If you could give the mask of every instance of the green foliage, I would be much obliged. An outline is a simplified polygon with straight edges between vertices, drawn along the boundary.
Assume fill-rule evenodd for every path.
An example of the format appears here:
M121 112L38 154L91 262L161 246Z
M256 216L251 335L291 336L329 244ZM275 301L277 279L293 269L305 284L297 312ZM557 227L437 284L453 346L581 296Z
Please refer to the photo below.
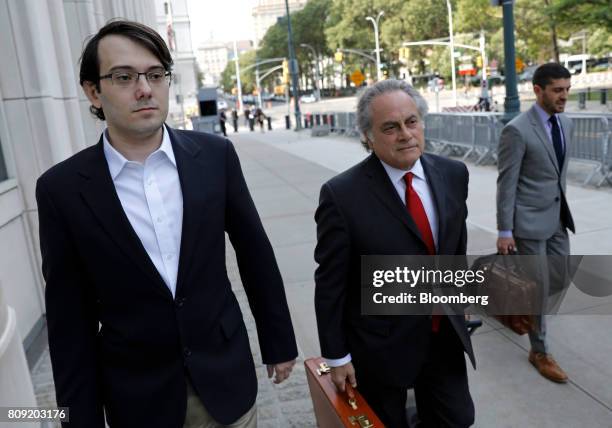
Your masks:
M612 32L606 30L602 28L600 28L591 33L588 38L588 42L589 52L593 55L597 56L602 57L609 55L612 50Z
M609 33L612 33L612 3L608 0L555 0L546 12L550 16L554 16L561 22L567 25L571 25L576 28L590 28L594 30L599 29L605 30Z
M302 10L291 13L291 23L294 48L298 62L303 68L302 72L308 75L311 74L311 66L303 67L306 63L310 64L313 60L311 51L306 48L301 47L301 44L309 44L321 56L328 56L332 53L328 46L324 31L332 0L310 0ZM259 59L282 57L289 58L287 20L284 16L268 29L261 42L257 55Z
M256 86L254 73L253 69L247 70L245 73L244 69L255 62L255 51L250 51L239 55L239 59L241 86L243 94L252 93ZM229 92L236 86L235 73L235 63L233 60L228 62L225 69L222 73L221 78L221 84L223 87L224 91Z
M448 37L448 13L446 0L310 0L304 9L291 14L295 50L303 74L310 78L312 56L309 50L299 46L303 43L311 44L321 57L332 58L336 49L357 49L374 56L375 38L372 23L366 20L367 16L376 17L381 10L385 14L380 20L381 61L391 76L396 75L401 65L397 56L401 43ZM539 63L551 60L555 55L554 47L556 39L567 40L576 32L586 29L588 34L588 49L590 54L601 56L612 52L612 8L609 0L516 0L514 7L516 55L526 63ZM477 46L479 33L484 30L488 61L495 59L503 66L503 27L502 8L491 5L490 0L451 0L455 36L457 43ZM408 65L414 74L437 72L450 79L450 66L449 49L442 46L411 47ZM268 30L257 53L260 59L288 56L286 18L282 18ZM375 76L375 66L373 62L358 55L346 53L341 65L323 67L323 73L334 74L340 69L346 75L357 69ZM557 42L561 53L580 53L575 44L568 47ZM475 64L479 52L457 48L461 55L471 55ZM251 81L246 75L245 82Z

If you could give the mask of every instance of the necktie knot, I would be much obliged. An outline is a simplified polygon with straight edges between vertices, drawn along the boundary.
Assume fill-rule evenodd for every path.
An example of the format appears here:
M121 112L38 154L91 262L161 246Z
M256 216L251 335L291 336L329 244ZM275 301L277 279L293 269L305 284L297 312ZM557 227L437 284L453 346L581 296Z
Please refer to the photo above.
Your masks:
M412 186L412 182L414 175L412 172L409 172L405 174L404 179L409 188L410 187Z
M556 116L554 114L549 117L549 122L550 122L552 126L558 126L556 118Z

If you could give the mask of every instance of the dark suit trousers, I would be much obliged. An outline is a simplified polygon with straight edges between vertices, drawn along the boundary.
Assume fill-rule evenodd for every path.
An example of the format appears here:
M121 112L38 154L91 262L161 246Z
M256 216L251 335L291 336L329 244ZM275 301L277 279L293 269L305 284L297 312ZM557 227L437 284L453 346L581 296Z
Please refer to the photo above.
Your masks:
M415 381L414 388L420 424L418 428L466 428L474 423L474 405L469 391L464 352L460 341L448 319L444 316L438 333L433 333L426 360ZM406 411L407 387L381 385L372 379L362 376L357 372L358 389L364 396L375 412L388 428L407 428Z

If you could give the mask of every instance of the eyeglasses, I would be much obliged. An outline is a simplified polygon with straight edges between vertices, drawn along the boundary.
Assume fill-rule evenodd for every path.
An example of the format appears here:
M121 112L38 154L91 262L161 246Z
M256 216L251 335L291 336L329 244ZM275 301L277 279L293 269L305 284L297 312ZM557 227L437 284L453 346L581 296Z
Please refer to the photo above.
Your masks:
M141 75L144 75L149 85L159 85L163 83L170 84L172 73L160 67L161 68L152 69L146 72L139 72L131 70L118 70L108 74L99 77L99 79L111 79L111 84L123 87L130 87L135 85L138 81Z

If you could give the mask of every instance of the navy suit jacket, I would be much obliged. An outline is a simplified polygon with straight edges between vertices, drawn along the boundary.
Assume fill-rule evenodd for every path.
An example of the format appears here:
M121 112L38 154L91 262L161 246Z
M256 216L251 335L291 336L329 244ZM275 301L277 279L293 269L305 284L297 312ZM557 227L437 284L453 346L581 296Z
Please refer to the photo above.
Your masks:
M384 384L408 387L412 385L426 359L431 335L431 318L427 316L361 316L361 255L427 255L427 248L418 230L378 158L373 154L362 162L333 178L323 185L316 215L318 241L315 251L315 259L319 265L315 274L315 307L322 355L327 358L337 359L351 353L357 374ZM422 154L421 161L432 193L439 219L437 253L441 255L462 255L466 253L467 235L466 231L468 172L464 164L431 154ZM470 339L462 316L448 316L473 364L474 358Z
M53 167L39 178L36 191L38 205L50 351L58 405L70 407L70 427L104 427L103 408L110 427L183 427L186 407L186 374L190 378L205 407L218 422L229 425L255 404L257 381L246 329L239 306L227 276L225 238L227 233L236 252L241 278L256 322L263 363L270 364L293 360L298 354L281 277L272 249L246 185L236 152L228 140L215 136L191 131L169 130L183 195L183 223L176 294L174 298L150 259L123 210L105 160L102 141Z

